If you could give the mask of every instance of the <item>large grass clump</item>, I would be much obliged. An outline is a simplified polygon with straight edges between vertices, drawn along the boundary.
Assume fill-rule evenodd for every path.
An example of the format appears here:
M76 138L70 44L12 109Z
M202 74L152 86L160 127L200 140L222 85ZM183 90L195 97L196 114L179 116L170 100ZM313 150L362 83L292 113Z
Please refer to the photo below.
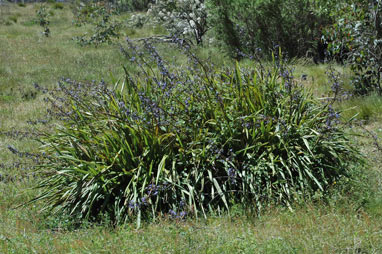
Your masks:
M187 66L171 66L162 59L152 44L145 42L143 47L133 46L123 51L129 59L129 63L142 67L141 74L133 76L126 72L126 78L111 87L102 82L89 84L68 80L61 81L57 89L46 94L52 106L49 110L50 115L60 119L54 133L42 139L42 150L45 154L46 162L39 167L43 177L39 185L42 190L41 194L36 200L45 199L46 207L67 213L80 219L101 220L106 216L115 223L152 218L162 215L181 218L225 211L236 205L257 209L271 203L288 205L296 199L304 199L318 193L323 194L340 178L346 176L353 163L359 160L358 152L351 146L343 131L336 127L338 115L330 106L318 101L294 81L291 73L277 56L269 67L254 63L253 68L240 68L238 63L235 68L217 69L211 64L202 64L194 54L187 51L190 60Z

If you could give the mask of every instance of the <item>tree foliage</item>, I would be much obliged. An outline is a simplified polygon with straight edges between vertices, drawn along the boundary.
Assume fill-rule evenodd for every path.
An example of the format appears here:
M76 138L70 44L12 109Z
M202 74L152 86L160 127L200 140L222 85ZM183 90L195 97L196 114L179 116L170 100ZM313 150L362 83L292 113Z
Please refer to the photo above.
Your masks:
M157 1L157 3L152 5L149 11L154 19L164 25L167 29L172 35L187 37L191 36L195 40L197 44L201 44L203 41L203 37L208 30L207 17L207 12L206 5L204 0L164 0L162 1Z
M365 94L371 91L375 90L382 94L381 80L382 66L382 1L378 0L363 1L355 0L350 1L341 2L337 7L334 13L338 18L338 22L332 26L327 28L326 37L329 42L329 49L332 55L346 59L350 66L354 74L352 81L355 89L358 94Z

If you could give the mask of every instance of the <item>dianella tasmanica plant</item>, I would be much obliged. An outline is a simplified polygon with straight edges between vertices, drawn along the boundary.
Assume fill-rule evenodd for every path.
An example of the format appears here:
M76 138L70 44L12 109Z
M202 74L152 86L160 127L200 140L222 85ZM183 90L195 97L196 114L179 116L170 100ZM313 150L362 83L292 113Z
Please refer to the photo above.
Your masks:
M47 209L64 212L78 218L99 221L106 216L114 223L154 219L160 216L179 218L205 216L209 213L220 213L238 205L257 211L270 204L291 205L297 200L305 200L318 193L325 195L333 183L350 172L352 163L359 161L359 154L351 145L343 131L339 127L335 112L325 104L318 101L293 79L292 73L284 64L281 56L275 57L268 68L254 63L253 67L241 68L239 64L232 68L216 69L212 64L202 63L188 48L182 39L174 39L174 43L180 46L190 59L187 65L175 67L162 58L154 45L147 41L140 45L135 45L128 40L129 47L121 49L130 63L141 68L140 74L134 75L126 71L126 77L112 86L104 83L84 83L63 79L56 90L47 93L51 106L48 112L60 122L53 134L43 136L41 149L47 156L45 162L40 165L41 179L39 186L41 193L35 200L44 200Z

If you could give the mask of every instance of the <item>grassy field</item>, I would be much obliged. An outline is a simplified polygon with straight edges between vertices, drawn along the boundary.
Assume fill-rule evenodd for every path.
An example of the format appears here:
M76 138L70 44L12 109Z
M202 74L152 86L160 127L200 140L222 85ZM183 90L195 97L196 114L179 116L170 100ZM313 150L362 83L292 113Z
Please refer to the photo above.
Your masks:
M369 134L382 138L382 98L375 95L343 101L337 105L342 111L345 120L358 113L357 119L365 121L362 127L356 126L347 129L367 159L364 182L355 183L354 188L335 195L327 202L314 202L296 207L292 210L278 207L270 208L259 216L244 212L239 209L226 216L216 217L211 215L208 219L190 219L179 221L165 218L137 229L134 224L116 228L110 228L100 225L86 225L76 228L69 219L41 212L42 203L16 208L36 195L34 172L29 167L30 159L24 158L23 164L18 164L19 159L6 148L10 145L22 151L37 151L38 143L23 136L37 128L51 128L42 124L32 125L30 121L43 120L46 114L43 105L43 95L35 92L33 83L52 88L62 76L80 80L104 80L108 82L123 75L123 66L135 70L121 55L117 44L94 47L80 47L72 38L87 31L88 27L75 27L72 23L72 15L68 5L63 10L51 7L51 35L48 39L41 33L42 29L34 20L38 5L28 5L24 7L10 4L9 9L1 5L0 20L0 253L382 253L382 151L378 150ZM296 67L295 77L307 74L307 80L301 81L319 97L324 97L331 85L326 76L328 65L313 65L310 61L296 60L291 63ZM145 27L140 29L123 28L120 43L124 43L123 37L127 35L136 38L162 33L164 29ZM211 54L223 64L232 64L231 60L220 55L216 49L202 48L199 53L205 56ZM349 71L339 66L334 66L340 73L347 87L349 80Z

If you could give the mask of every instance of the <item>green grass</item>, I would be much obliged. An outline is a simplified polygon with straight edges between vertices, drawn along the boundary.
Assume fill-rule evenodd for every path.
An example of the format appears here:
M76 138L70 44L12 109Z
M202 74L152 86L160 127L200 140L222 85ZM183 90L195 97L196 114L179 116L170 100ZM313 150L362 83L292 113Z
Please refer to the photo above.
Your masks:
M10 212L0 215L7 226L0 231L1 240L0 251L4 253L61 253L380 253L382 249L382 241L381 222L376 223L378 216L370 215L366 212L360 211L356 214L352 213L347 209L329 209L323 206L308 206L293 212L275 209L259 218L249 218L244 216L212 218L205 220L191 220L184 222L171 222L165 219L156 223L142 226L138 231L129 225L114 229L96 226L73 231L65 231L56 226L53 230L39 227L46 222L34 215L33 210L21 217L15 216Z
M343 102L339 105L339 109L343 111L342 115L344 119L349 119L355 116L359 120L363 120L368 122L372 122L381 121L382 117L382 97L376 94L372 94L372 95L360 97L353 98L349 100Z
M167 218L161 219L155 223L144 225L138 231L135 224L130 224L114 229L98 225L85 225L76 229L70 220L56 215L48 216L40 210L43 204L37 203L32 206L14 208L35 196L33 172L8 166L0 169L0 253L382 253L382 170L381 151L377 150L362 128L354 127L347 131L361 136L355 136L354 140L366 156L368 163L365 173L367 188L353 189L353 193L346 192L327 203L315 203L295 208L293 212L282 208L270 208L259 217L239 211L229 216L216 217L212 216L205 220L189 219L185 221L174 221ZM42 28L33 22L38 5L27 5L23 7L12 5L6 10L1 8L0 17L0 133L14 130L26 131L35 128L25 122L31 119L43 119L45 115L41 94L32 96L34 82L51 88L61 76L82 80L111 80L110 73L117 77L123 74L121 66L127 64L114 45L102 46L98 48L78 46L71 38L87 31L88 27L74 27L71 23L72 16L69 7L65 5L63 9L55 9L51 21L51 37L47 38L41 34ZM343 111L342 118L347 119L358 113L357 118L367 120L366 128L382 139L381 98L375 95L358 98L336 105ZM328 65L317 66L303 61L295 62L297 79L303 74L307 74L307 80L302 83L313 90L317 96L323 97L330 89L325 73ZM36 151L38 143L25 139L16 139L0 134L0 164L10 165L19 159L7 149L8 144L26 151ZM134 38L144 37L164 32L161 28L145 27L141 29L125 29L121 32ZM229 65L230 61L215 49L200 49L200 55L209 56ZM343 74L347 87L349 78L347 70L336 66ZM17 23L12 21L6 25L2 23L13 19L17 16ZM365 198L366 203L360 205L360 198ZM180 65L185 64L182 59L177 59Z

